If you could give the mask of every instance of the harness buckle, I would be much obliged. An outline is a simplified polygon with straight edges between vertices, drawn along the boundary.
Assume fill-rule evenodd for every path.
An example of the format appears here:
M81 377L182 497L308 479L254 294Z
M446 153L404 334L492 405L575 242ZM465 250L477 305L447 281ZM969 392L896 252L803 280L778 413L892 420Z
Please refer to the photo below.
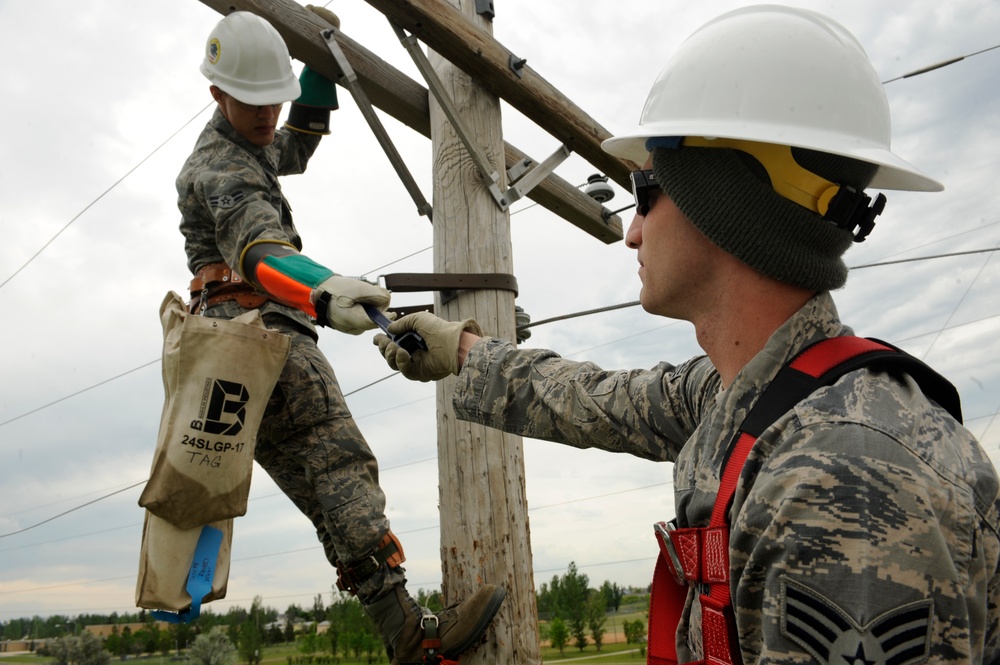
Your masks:
M677 529L676 517L668 522L661 521L654 524L654 531L659 538L661 550L666 554L671 568L671 572L676 582L680 585L687 585L683 564L678 556L672 539L669 534Z

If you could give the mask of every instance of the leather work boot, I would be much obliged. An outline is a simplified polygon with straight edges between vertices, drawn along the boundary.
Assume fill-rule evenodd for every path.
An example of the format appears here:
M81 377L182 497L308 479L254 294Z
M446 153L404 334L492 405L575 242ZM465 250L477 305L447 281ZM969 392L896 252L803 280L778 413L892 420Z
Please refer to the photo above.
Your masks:
M380 629L388 646L391 665L399 665L420 663L439 654L446 660L457 660L458 656L481 643L486 631L499 609L506 594L505 590L491 585L485 585L463 602L454 604L435 614L419 606L407 592L403 585L397 585L383 597L363 607ZM430 652L425 648L424 639L440 639L440 647L434 652Z

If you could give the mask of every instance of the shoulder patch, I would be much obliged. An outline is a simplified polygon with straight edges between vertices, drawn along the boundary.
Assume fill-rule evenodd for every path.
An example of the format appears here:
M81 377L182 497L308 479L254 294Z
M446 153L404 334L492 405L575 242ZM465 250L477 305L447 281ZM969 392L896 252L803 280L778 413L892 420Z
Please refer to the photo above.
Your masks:
M786 637L798 644L822 663L846 663L850 665L873 665L877 663L889 663L900 665L922 663L928 658L929 652L933 603L930 599L910 603L889 611L862 625L841 608L819 593L800 583L783 578L782 586L781 630Z
M245 197L243 190L236 190L236 191L214 196L210 196L208 199L210 206L225 209L230 208L234 206Z

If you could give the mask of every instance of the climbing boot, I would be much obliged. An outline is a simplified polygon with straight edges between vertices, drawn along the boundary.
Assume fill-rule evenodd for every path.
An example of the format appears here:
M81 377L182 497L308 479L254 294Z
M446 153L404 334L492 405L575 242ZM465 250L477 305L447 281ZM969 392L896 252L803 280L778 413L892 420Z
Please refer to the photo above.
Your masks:
M397 585L380 598L363 607L379 628L388 647L388 652L392 665L433 662L440 657L446 660L457 660L459 656L482 643L487 629L493 620L505 596L506 590L487 584L463 602L454 604L434 614L418 605L407 592L403 585Z

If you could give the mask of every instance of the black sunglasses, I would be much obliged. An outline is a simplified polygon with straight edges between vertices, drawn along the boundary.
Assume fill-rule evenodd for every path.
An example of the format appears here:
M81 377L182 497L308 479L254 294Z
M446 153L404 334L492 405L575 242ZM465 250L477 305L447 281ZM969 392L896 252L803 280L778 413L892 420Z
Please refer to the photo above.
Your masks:
M644 216L648 214L649 210L649 191L652 189L660 189L654 174L651 169L631 171L630 178L637 214Z

